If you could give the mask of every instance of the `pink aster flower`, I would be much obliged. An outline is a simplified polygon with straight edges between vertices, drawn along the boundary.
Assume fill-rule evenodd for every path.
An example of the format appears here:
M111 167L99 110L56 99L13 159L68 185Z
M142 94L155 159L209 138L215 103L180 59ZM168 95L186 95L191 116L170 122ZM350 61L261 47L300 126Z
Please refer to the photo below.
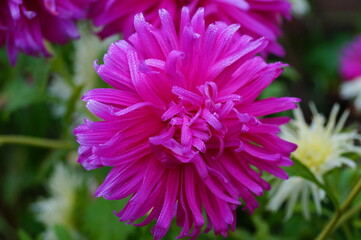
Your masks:
M281 117L267 118L263 116L295 108L299 99L286 97L256 100L259 95L282 71L283 63L267 64L260 56L254 56L267 46L267 41L263 38L255 40L248 36L236 34L240 25L227 25L220 21L205 27L204 10L200 8L191 19L189 9L183 7L179 26L180 34L176 33L170 13L163 9L159 11L161 25L159 29L145 21L143 14L136 14L134 21L135 33L126 41L122 40L111 45L101 65L95 64L96 71L103 80L113 87L109 89L93 89L83 96L89 110L104 121L95 122L87 120L74 131L79 143L79 161L87 170L110 165L112 169L103 183L96 192L96 196L112 200L121 199L131 196L126 206L117 215L121 220L141 227L156 219L156 223L152 231L155 239L161 239L168 232L173 216L182 230L179 237L192 236L194 240L201 231L207 221L206 231L214 229L215 234L221 234L225 237L228 231L235 228L236 221L235 210L241 203L240 198L244 203L243 209L252 213L258 206L255 196L259 196L271 186L260 177L263 170L285 180L288 174L280 167L293 165L289 157L296 146L279 138L279 126L287 122L289 118ZM141 223L134 222L146 215Z
M229 24L237 23L241 25L240 33L248 35L257 38L265 36L270 42L265 51L281 56L284 56L284 50L277 41L277 39L281 33L280 26L283 17L290 18L290 3L286 0L195 0L191 1L181 0L135 0L131 1L125 0L109 0L107 1L99 1L94 4L92 8L92 13L95 25L104 27L100 34L102 38L109 36L116 33L122 33L127 37L135 31L132 24L134 15L140 12L143 12L148 21L153 25L158 26L161 24L155 10L160 8L164 8L171 14L177 25L180 20L180 11L182 6L187 5L190 9L191 14L194 14L198 7L204 7L206 22L208 24L218 20L223 21Z
M345 47L342 52L341 59L341 73L344 80L352 80L358 77L361 77L361 35L360 35Z
M346 45L342 51L340 62L340 70L342 77L344 81L341 86L340 91L341 96L345 99L354 99L354 103L357 110L361 111L361 35L357 36L352 42Z
M87 7L92 0L4 0L0 2L0 47L6 45L11 65L15 65L18 52L21 51L29 55L37 56L41 55L49 57L50 55L45 46L44 39L55 43L64 44L70 39L80 37L77 30L75 20L81 19L85 17Z

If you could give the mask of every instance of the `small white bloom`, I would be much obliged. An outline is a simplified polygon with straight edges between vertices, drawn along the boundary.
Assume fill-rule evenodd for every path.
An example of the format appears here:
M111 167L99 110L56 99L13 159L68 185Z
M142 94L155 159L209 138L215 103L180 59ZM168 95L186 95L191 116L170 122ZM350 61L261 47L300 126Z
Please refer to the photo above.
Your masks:
M55 117L59 117L63 116L66 112L66 102L70 99L72 92L72 90L68 83L62 78L58 75L55 75L54 78L49 85L48 90L49 88L49 94L52 96L53 100L52 109L51 107L52 112Z
M38 220L46 226L46 231L43 237L48 240L56 239L52 228L56 225L60 225L72 231L74 230L73 214L76 192L84 182L83 178L79 175L72 171L62 164L58 164L55 168L53 175L51 176L47 185L47 189L49 193L49 198L38 201L32 206Z
M361 111L361 76L357 78L349 81L348 81L342 83L340 93L342 98L347 99L354 99L356 109L360 111Z
M52 109L55 116L60 116L64 115L67 107L66 105L72 94L73 88L81 86L84 88L89 89L93 86L96 81L97 75L93 67L93 61L101 54L105 51L106 47L104 43L99 40L96 36L90 32L91 30L85 25L80 25L79 27L81 38L75 42L74 65L74 76L72 76L72 83L63 78L59 75L55 75L52 81L49 86L49 93L56 101Z
M89 27L84 25L79 26L81 37L79 40L75 41L75 53L74 60L75 68L74 81L76 85L81 85L87 90L93 87L98 77L98 76L93 67L94 61L104 54L111 43L117 40L117 36L112 37L107 39L103 41L98 38L92 31Z
M74 74L70 82L58 75L55 75L49 86L49 94L54 98L54 103L52 109L54 116L59 117L63 116L66 112L68 102L74 91L78 91L78 89L74 89L81 87L83 93L94 87L98 79L98 76L93 67L93 62L105 53L111 42L117 41L117 36L115 36L103 41L93 34L93 30L85 24L79 26L81 38L75 42L74 65ZM86 115L81 109L82 103L77 101L75 108L76 115L73 120L73 125L78 125L82 123Z
M339 105L335 105L332 109L328 122L326 123L325 117L318 113L315 107L311 105L313 112L313 118L310 126L305 121L303 114L300 109L294 110L295 119L282 130L283 138L298 145L297 149L292 155L306 166L307 166L319 181L323 182L323 175L332 169L344 165L351 167L356 166L353 161L343 156L346 153L354 152L361 155L361 146L355 146L355 141L360 140L361 136L355 130L348 132L342 132L346 120L348 116L348 111L344 112L336 124L336 118L339 111ZM287 219L292 215L293 209L299 197L301 197L301 202L303 214L306 218L310 218L309 207L309 198L311 193L318 215L321 211L321 201L325 198L325 192L313 183L300 177L290 177L288 180L277 183L270 193L270 201L267 207L273 211L277 211L284 202L288 201L285 219Z
M295 16L303 16L309 12L310 10L310 6L308 0L289 0L292 6L292 11Z

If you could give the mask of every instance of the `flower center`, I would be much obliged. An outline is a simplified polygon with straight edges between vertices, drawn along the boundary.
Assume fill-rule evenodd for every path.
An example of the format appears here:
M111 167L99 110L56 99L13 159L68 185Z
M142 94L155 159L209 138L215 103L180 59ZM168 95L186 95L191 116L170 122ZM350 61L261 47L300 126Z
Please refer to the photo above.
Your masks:
M166 126L161 134L149 139L154 151L155 155L164 163L171 166L176 164L192 162L198 154L207 152L206 143L213 139L218 140L219 152L217 156L221 155L224 147L223 139L227 131L227 129L222 122L234 109L235 102L241 102L241 96L234 94L219 97L217 87L214 82L206 82L205 84L197 87L198 94L177 86L173 87L172 93L178 97L177 102L172 101L162 116L162 121L166 122Z
M333 142L331 134L324 129L324 122L323 118L315 118L313 122L314 125L310 128L302 128L302 134L299 139L295 142L298 146L297 150L294 152L294 156L315 173L319 173L322 167L333 154L337 153L337 148L335 148L335 144Z
M315 138L317 139L309 139L305 141L297 142L298 147L297 151L294 155L294 156L315 173L317 173L318 172L320 167L325 163L327 158L332 154L332 146L326 138L326 140L326 142L321 140L325 140L325 139L319 138Z

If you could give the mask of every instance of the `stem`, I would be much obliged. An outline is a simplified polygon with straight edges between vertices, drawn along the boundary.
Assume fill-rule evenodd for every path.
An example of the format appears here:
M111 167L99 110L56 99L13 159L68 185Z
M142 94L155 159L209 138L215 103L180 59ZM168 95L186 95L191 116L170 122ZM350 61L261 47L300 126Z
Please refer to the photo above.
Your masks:
M353 207L344 213L342 217L341 217L336 226L337 227L341 226L343 223L356 214L361 212L361 203Z
M355 199L360 192L361 190L361 177L356 184L351 191L351 192L344 203L342 207L345 210L350 207L350 204L351 206L353 200Z
M352 238L352 233L348 225L343 225L342 228L346 236L346 239L349 240L354 240L353 236Z
M0 135L0 146L3 144L13 144L26 145L42 147L48 148L61 149L72 149L72 144L69 142L58 140L46 139L34 137L15 135Z
M332 218L324 228L323 230L316 239L317 240L323 240L325 239L331 234L334 229L334 227L338 221L339 218L341 214L341 209L337 211L336 211L335 215Z
M361 179L359 179L355 186L353 188L345 201L341 206L339 210L337 211L319 235L316 240L324 240L339 226L337 225L345 211L349 208L353 201L361 190Z

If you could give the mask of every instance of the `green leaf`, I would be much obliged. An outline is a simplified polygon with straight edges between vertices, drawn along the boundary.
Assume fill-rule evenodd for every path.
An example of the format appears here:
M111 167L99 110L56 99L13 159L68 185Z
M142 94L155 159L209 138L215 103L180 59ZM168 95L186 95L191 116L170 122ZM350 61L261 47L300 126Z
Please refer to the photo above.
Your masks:
M71 240L74 238L71 235L70 231L63 226L61 225L55 225L53 228L56 236L57 238L57 240Z
M267 222L258 215L253 215L252 218L251 218L254 224L256 231L254 238L258 240L267 239L271 239L269 226Z
M266 98L275 97L279 97L284 96L285 92L287 92L286 85L282 82L278 81L274 81L269 87L263 91L261 97L262 99Z
M47 82L48 84L50 65L49 61L43 58L37 58L39 59L34 59L28 63L26 67L27 67L30 75L30 72L34 80L34 84L39 94L44 93L45 93Z
M128 236L131 232L135 230L140 230L135 227L131 225L127 225L126 223L118 221L118 217L114 215L114 211L120 210L127 203L127 199L120 200L114 201L107 200L100 198L95 199L91 199L83 217L83 225L81 231L86 236L90 239L97 240L99 239L104 240L111 240L115 239L120 240L126 240ZM151 236L150 231L147 235ZM148 239L143 237L139 239Z
M293 158L294 165L286 170L288 172L289 176L296 176L301 177L312 182L325 191L328 197L330 198L334 205L336 209L339 209L339 202L329 187L319 181L309 169L308 167L307 167L297 159Z
M3 73L4 77L2 88L0 95L4 99L5 103L4 111L7 115L19 109L32 105L32 104L45 101L47 96L46 89L47 82L49 78L49 72L50 66L49 61L43 58L32 58L34 57L20 55L19 60L16 66Z
M301 79L301 75L300 74L294 67L290 66L285 68L284 69L284 70L281 76L286 78L287 79L288 79L295 83L296 82L300 80Z
M4 90L4 98L6 99L6 103L5 108L6 113L10 113L24 107L26 107L32 104L46 100L44 94L40 94L37 88L26 83L25 80L19 79L8 84Z
M19 239L22 240L32 240L31 236L26 232L24 230L20 229L18 232Z

